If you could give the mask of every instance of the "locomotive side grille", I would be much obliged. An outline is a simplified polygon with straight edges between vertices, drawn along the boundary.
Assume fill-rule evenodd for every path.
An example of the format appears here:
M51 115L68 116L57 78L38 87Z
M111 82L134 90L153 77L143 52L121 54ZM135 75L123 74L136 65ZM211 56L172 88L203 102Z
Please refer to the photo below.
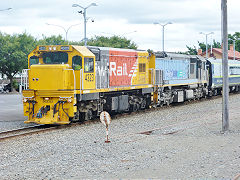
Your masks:
M155 70L155 76L156 74L155 79L155 84L158 85L163 85L163 71L161 70Z

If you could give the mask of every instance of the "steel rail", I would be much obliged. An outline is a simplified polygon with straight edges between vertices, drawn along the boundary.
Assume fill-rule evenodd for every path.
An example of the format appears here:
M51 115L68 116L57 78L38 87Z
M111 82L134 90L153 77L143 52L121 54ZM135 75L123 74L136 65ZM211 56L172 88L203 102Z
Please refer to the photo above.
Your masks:
M55 129L59 127L56 126L42 125L37 125L33 126L27 127L16 129L0 132L0 141L1 141L12 138L22 136L29 135L41 132L47 131L51 129Z
M77 121L71 124L65 125L59 125L55 126L49 125L38 125L26 127L23 128L0 132L0 142L4 140L12 138L17 137L35 134L47 131L60 129L68 127L72 127L81 125L85 125L85 126L98 123L98 118L97 118L90 120L81 122ZM188 104L197 103L200 101L210 101L212 100L221 98L220 94L217 96L213 96L209 98L201 98L200 100L196 100L186 101L180 104L178 103L171 104L168 106L166 105L162 107L157 107L146 109L141 110L134 112L128 112L120 114L113 115L111 119L125 118L134 115L149 113L160 110L160 109L173 108L177 105L178 106L183 106ZM150 130L143 132L139 133L141 134L145 134L147 135L153 133L151 132L159 129L152 129L154 130ZM172 132L167 132L166 135L168 134L175 133L175 130L174 132L170 131ZM231 93L231 95L236 95L240 93L238 93Z

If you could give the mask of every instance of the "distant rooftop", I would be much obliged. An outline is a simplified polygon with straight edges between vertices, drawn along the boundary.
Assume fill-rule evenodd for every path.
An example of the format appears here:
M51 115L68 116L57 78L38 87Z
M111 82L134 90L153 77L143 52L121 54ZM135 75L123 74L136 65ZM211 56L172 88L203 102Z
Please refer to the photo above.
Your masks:
M212 51L212 55L211 53L211 49L208 49L208 55L209 57L213 57L220 58L221 60L222 53L223 55L222 48L213 48ZM233 60L234 58L234 54L233 45L230 45L230 50L228 50L228 59L229 59ZM235 58L236 60L240 60L240 52L236 51L235 52ZM201 53L201 52L200 50L199 55L204 56L206 56L206 52Z

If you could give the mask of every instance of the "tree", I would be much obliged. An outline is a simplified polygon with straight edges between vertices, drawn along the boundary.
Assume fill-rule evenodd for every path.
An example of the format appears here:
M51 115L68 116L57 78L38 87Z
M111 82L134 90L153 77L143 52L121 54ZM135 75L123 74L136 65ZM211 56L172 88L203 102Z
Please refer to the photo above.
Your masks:
M17 35L9 35L0 33L0 47L1 45L0 52L0 73L7 76L7 77L10 81L11 87L11 91L13 88L13 77L18 73L22 71L22 69L27 68L27 57L28 53L32 51L36 45L36 40L31 36L25 33Z
M239 41L240 37L240 32L235 32L233 35L229 34L228 33L229 44L233 44L233 40L235 40L235 47L236 51L239 51L240 53L240 39Z
M117 36L108 37L102 36L95 36L95 37L88 40L87 44L90 46L108 47L119 48L137 49L137 47L136 43L132 42L133 41L126 39L128 38ZM70 42L70 44L81 45L83 45L83 42L79 43L80 42Z
M38 45L61 45L72 44L83 45L83 42L66 42L61 35L57 36L53 35L54 36L47 37L43 35L42 39L38 40L31 36L26 33L10 35L0 33L0 74L5 75L10 81L11 87L11 91L13 86L13 77L18 73L22 71L22 69L27 68L27 55ZM114 47L119 48L123 48L136 49L137 45L133 42L129 40L124 37L115 36L109 37L100 36L96 36L88 41L88 45L93 46Z
M191 47L186 45L186 46L188 50L186 53L187 54L193 55L197 55L198 52L198 48L197 50L196 46ZM199 42L198 43L199 49L202 49L202 52L205 52L206 50L206 44L202 42L197 41ZM215 48L221 48L221 44L218 42L214 40L213 39L213 43L212 47ZM208 49L212 48L211 47L210 43L209 45L208 43Z
M48 37L47 37L43 35L42 36L43 38L38 41L37 44L40 45L65 45L69 43L65 41L61 35L55 36L55 35Z
M197 54L197 50L196 46L193 46L193 48L189 46L186 45L186 46L188 50L186 53L187 54L192 55L196 55Z

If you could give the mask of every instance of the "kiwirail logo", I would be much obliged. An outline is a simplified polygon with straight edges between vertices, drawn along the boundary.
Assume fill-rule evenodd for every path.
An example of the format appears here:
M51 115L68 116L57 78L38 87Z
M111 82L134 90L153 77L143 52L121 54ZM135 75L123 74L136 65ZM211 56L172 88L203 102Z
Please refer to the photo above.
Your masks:
M115 76L122 76L126 75L126 76L128 75L127 68L127 64L125 63L121 64L123 65L118 65L117 67L116 62L110 62L110 76L114 75Z

